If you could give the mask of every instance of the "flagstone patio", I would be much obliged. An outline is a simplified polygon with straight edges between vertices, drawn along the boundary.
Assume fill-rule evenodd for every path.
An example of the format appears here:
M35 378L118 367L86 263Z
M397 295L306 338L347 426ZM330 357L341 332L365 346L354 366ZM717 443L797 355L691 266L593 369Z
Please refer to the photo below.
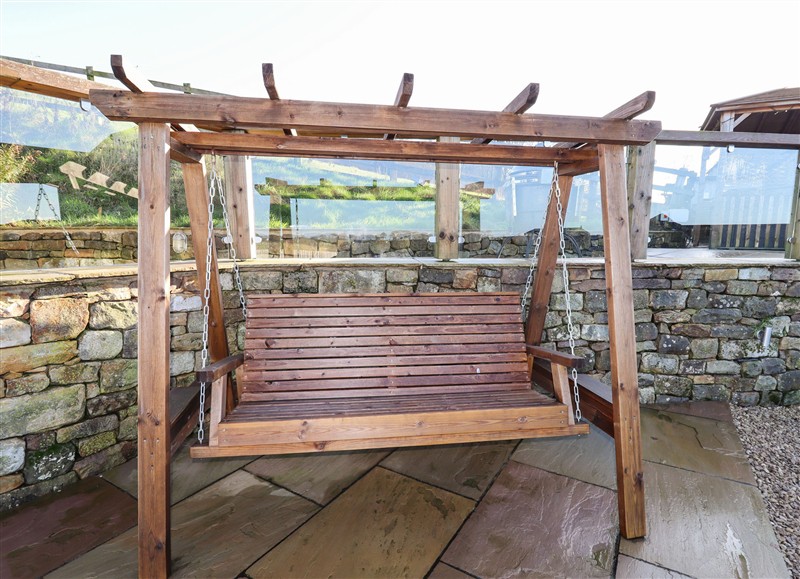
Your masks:
M790 577L726 404L709 402L646 408L642 414L648 525L647 539L631 541L619 538L613 441L597 429L585 437L302 456L193 461L184 447L174 459L172 481L172 572L175 577L427 577L438 579L474 577ZM5 579L20 577L136 577L136 464L134 459L99 478L86 479L62 492L24 506L2 517L0 575Z

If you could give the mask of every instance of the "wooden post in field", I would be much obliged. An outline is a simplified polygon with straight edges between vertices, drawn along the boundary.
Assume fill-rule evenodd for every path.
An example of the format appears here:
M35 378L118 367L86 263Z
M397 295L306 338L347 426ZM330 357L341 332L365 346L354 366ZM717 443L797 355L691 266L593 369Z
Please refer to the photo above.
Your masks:
M139 217L138 234L141 241L139 252L138 285L139 290L138 361L138 564L139 576L143 578L160 578L169 575L170 549L170 415L169 410L170 362L170 269L169 238L170 234L169 143L169 126L162 123L140 123L139 128Z
M255 229L254 225L253 188L252 166L250 158L243 155L224 156L224 183L227 205L233 238L233 246L239 259L250 259L256 257Z
M632 259L646 259L649 233L650 212L651 208L656 143L652 142L643 146L628 146L629 157L628 162L628 177L627 182L630 224L631 254Z
M436 163L435 175L436 183L435 214L435 223L434 232L436 239L434 254L436 258L443 260L450 260L458 258L459 218L460 165L456 163ZM459 142L459 137L440 137L439 142Z
M616 457L619 519L621 535L629 539L645 536L646 529L638 386L630 246L626 192L624 150L622 145L599 145L601 200L603 216L604 250L611 367L614 433Z

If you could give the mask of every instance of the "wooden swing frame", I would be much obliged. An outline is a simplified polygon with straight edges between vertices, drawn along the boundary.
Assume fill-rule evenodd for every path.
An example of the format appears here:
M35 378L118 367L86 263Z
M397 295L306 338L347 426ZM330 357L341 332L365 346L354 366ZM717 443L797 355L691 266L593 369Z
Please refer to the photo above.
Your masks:
M131 91L99 90L94 82L30 75L22 89L75 99L88 97L110 120L133 121L139 125L139 239L143 241L139 254L139 297L139 577L166 577L170 566L170 458L194 426L190 414L170 415L170 360L169 159L181 162L191 222L198 278L205 278L208 191L202 154L381 159L546 166L559 161L563 208L566 212L573 176L593 171L600 171L613 404L604 428L614 430L620 530L625 538L643 537L646 533L629 230L624 146L649 144L660 134L659 122L632 120L653 105L654 93L644 93L601 118L521 114L535 101L539 85L530 85L501 112L407 108L409 91L406 76L394 106L366 105L278 100L271 69L263 74L270 100L225 96L152 93L149 84L126 73L120 57L112 57L113 72ZM541 340L558 255L558 222L555 203L548 205L525 335L526 345L536 348ZM211 362L228 357L216 255L211 256L209 349ZM545 141L558 143L546 148L487 144L497 139L512 141ZM422 142L450 136L467 142ZM443 242L452 242L453 232L436 231ZM195 133L186 123L216 132ZM65 86L65 97L52 92ZM527 362L537 372L532 356Z

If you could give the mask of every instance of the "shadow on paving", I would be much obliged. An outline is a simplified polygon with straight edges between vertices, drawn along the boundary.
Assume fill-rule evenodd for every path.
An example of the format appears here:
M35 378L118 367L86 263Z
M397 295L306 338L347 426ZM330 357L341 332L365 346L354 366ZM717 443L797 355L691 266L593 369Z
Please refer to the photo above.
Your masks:
M249 577L430 577L436 579L515 576L657 577L708 576L790 577L725 404L690 404L643 409L642 421L648 536L640 541L619 540L613 440L594 428L588 436L408 449L205 461L192 461L184 448L173 462L172 553L174 576L236 577L245 571ZM3 517L2 579L51 574L47 577L135 577L136 569L135 493L136 473L134 460L105 475L120 489L100 479L88 479L63 492L27 505Z

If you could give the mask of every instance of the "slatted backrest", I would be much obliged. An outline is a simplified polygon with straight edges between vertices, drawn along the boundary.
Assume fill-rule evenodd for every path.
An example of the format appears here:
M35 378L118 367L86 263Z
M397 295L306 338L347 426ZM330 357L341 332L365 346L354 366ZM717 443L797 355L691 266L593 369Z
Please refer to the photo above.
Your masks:
M259 400L365 396L519 389L530 388L518 293L437 293L404 295L390 294L280 294L252 296L248 299L242 401Z

